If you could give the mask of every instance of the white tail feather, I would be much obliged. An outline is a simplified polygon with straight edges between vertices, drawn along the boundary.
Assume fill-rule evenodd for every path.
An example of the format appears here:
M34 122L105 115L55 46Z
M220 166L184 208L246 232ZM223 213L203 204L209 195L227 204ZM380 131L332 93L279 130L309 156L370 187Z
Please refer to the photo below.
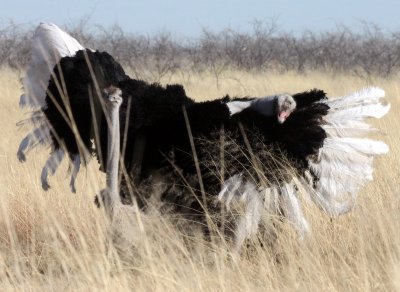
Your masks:
M241 216L237 225L235 240L235 247L236 251L239 251L243 244L246 238L250 237L256 233L262 216L263 206L261 199L255 185L248 181L244 184L240 199L240 201L244 206L243 214Z
M332 122L328 125L323 126L324 129L330 137L360 137L364 136L370 132L378 131L370 125L366 123L361 121L347 120L343 120L338 122Z
M324 142L324 146L320 149L317 161L309 161L311 171L319 178L315 183L315 193L312 199L331 215L339 215L349 211L354 205L355 199L361 187L368 181L372 180L373 168L372 164L374 156L387 153L389 149L385 143L367 138L361 138L375 129L365 122L365 118L381 118L389 111L390 105L381 104L380 99L386 95L381 88L371 87L341 98L326 101L330 108L328 114L324 119L326 124L322 125L328 135Z
M80 155L75 155L74 159L73 157L72 166L70 182L70 188L73 193L76 193L75 182L77 175L79 172L81 163L81 159Z
M309 225L303 214L300 203L296 195L296 191L294 187L293 182L291 183L285 183L281 188L281 195L282 207L289 222L293 224L301 239L304 239L310 231Z
M55 25L51 23L41 23L37 28L33 36L30 61L28 65L26 74L22 79L24 93L20 99L20 107L41 108L31 113L31 117L19 122L17 125L21 126L29 124L37 127L21 141L17 154L20 161L26 161L25 153L40 144L51 144L50 130L44 114L42 111L46 106L46 91L53 69L62 57L75 55L77 51L85 49L72 37ZM42 187L48 190L48 176L53 175L64 156L64 150L57 149L49 158L43 168L41 176ZM74 165L71 180L71 188L75 190L74 183L79 167L80 162L74 161Z
M276 214L279 207L279 196L278 191L276 187L271 186L270 188L267 188L263 190L264 194L264 210L267 211L267 215L271 215L271 214L275 215Z
M236 229L235 244L235 250L239 251L245 240L255 234L261 221L262 217L270 216L276 216L282 207L288 220L294 227L298 233L301 239L305 238L310 231L309 225L303 214L297 194L294 186L295 182L286 183L281 186L273 186L264 189L260 192L257 190L255 185L251 182L244 180L240 174L236 174L225 181L221 190L218 196L218 200L225 205L228 209L235 205L235 208L242 207L242 214L239 219Z
M18 121L16 125L19 127L27 126L31 126L33 125L37 127L44 125L45 121L46 121L44 113L43 114L42 110L37 110L32 112L26 113L30 115L28 118Z
M327 102L332 110L343 108L343 107L354 106L358 104L365 104L372 103L374 104L379 102L379 100L385 96L385 91L380 88L376 87L368 87L343 97L337 98L333 98Z
M48 176L50 175L54 175L54 174L62 161L64 157L65 153L65 151L61 148L58 149L52 153L46 162L42 170L41 177L42 188L47 191L50 187L48 183Z
M387 145L383 142L370 139L366 138L361 138L339 137L333 138L326 138L324 142L324 148L334 149L337 151L342 151L346 153L362 153L366 155L373 155L386 154L389 150Z
M302 178L295 184L299 187L305 187L303 194L307 195L309 196L304 198L308 199L308 202L313 201L316 205L322 209L327 213L332 216L337 216L349 212L354 206L354 201L333 201L331 196L324 197L324 195L318 192L312 187L312 183L311 174L308 172L306 172L306 176L308 180Z
M43 144L48 144L50 140L50 135L49 130L47 126L42 126L37 128L27 135L21 142L18 149L17 154L18 159L22 162L26 160L25 153L34 148L38 145Z
M84 49L76 40L52 23L41 23L36 30L33 37L30 62L29 62L26 75L22 80L24 92L20 99L20 106L41 107L45 106L46 89L53 69L62 57L68 56L72 56L78 51Z
M380 118L387 114L390 109L390 105L383 105L379 103L377 104L369 104L340 109L332 110L330 115L327 118L328 121L339 121L343 119L360 120L366 117Z

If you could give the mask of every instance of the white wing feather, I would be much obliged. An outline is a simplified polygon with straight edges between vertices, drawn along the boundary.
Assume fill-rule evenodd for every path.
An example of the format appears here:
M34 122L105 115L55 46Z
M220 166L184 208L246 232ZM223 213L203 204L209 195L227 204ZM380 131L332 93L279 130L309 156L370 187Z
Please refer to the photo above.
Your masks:
M31 52L31 58L27 68L26 74L22 79L24 93L20 98L19 107L26 107L37 108L32 112L30 117L18 123L19 126L30 124L37 127L21 141L17 154L20 161L25 161L25 154L38 145L47 144L51 144L52 140L50 136L50 128L42 111L46 106L46 91L53 69L62 57L75 55L77 51L85 49L76 40L54 24L50 23L41 23L37 28L33 36ZM52 153L43 168L41 178L43 188L48 190L48 176L54 174L63 159L65 155L65 150L59 149ZM74 159L73 169L71 177L71 190L75 190L74 182L79 171L80 157Z
M322 208L332 215L339 215L350 210L361 187L368 181L372 180L374 156L387 153L389 149L385 143L362 137L375 129L365 122L366 117L381 118L389 111L390 105L384 105L379 101L385 96L385 92L380 88L370 87L344 97L326 101L330 108L328 115L324 119L326 123L323 127L326 131L327 137L324 142L324 146L320 149L317 161L310 160L310 170L320 178L314 184L315 190L314 201L319 203Z
M20 99L20 107L24 107L27 106L35 108L45 106L45 93L52 70L62 57L68 56L72 56L78 51L84 49L78 42L78 41L63 31L53 23L41 23L34 33L31 52L31 58L27 68L26 76L22 78L24 93Z

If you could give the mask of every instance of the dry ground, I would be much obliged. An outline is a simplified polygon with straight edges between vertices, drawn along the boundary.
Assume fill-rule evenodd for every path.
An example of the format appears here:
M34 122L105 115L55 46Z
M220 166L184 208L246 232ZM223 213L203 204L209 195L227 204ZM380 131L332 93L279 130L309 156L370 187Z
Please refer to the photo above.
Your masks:
M213 75L176 75L162 81L166 83L183 83L189 95L199 100L220 97L225 94L258 96L280 92L293 93L316 87L323 89L331 96L338 96L372 84L386 89L387 100L392 103L392 109L388 116L375 124L385 133L379 136L390 145L391 154L376 161L375 181L366 187L359 195L357 208L351 213L332 220L313 206L303 206L313 229L313 236L303 241L298 240L289 223L285 222L278 224L278 239L273 247L251 245L240 258L233 260L225 244L204 242L198 237L190 238L178 232L167 220L154 216L147 219L137 230L137 241L132 250L119 254L107 238L107 225L102 212L94 207L93 196L104 184L104 178L95 162L79 174L77 195L69 193L66 162L50 181L52 187L47 193L41 189L39 177L41 169L49 149L29 152L28 161L22 164L17 161L16 148L27 129L17 129L16 122L25 116L18 106L21 72L2 70L0 74L0 134L2 141L0 149L0 290L75 290L194 291L248 291L293 290L336 291L400 290L400 192L398 187L400 170L399 123L400 88L397 78L386 79L374 78L370 81L352 76L314 73L302 75L288 73L283 75L256 75L240 72L229 72L220 77L218 89Z

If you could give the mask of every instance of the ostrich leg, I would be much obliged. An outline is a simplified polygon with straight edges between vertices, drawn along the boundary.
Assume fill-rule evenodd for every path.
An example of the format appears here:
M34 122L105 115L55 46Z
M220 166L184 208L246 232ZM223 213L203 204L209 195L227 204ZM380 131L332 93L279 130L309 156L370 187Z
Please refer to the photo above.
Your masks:
M106 211L113 218L114 210L121 204L119 194L118 178L120 149L120 137L119 114L119 108L122 103L121 90L113 85L104 90L105 98L105 113L107 117L108 129L107 159L106 178L106 188L103 192L103 198Z

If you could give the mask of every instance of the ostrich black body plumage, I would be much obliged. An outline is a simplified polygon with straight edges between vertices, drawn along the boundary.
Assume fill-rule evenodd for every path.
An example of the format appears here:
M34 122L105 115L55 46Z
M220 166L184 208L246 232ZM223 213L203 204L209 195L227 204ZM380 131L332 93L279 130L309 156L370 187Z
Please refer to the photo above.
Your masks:
M292 114L283 125L278 122L275 117L266 117L251 109L247 109L231 117L225 103L231 100L228 96L223 99L190 104L186 108L189 124L185 121L183 111L168 119L161 119L153 125L143 130L146 134L147 143L140 176L145 183L153 183L151 175L159 170L169 186L162 195L162 200L176 211L191 216L201 217L204 212L200 182L202 181L207 201L207 208L219 213L219 206L215 204L217 195L220 191L225 180L237 174L258 186L268 187L290 181L294 172L298 175L303 175L309 168L308 159L316 158L327 134L321 126L323 116L327 114L329 107L325 104L317 102L326 98L324 91L314 90L293 96L297 100L308 98L308 102L300 103L301 107ZM187 126L189 126L194 139L194 150L191 145ZM147 200L146 193L140 193L140 187L136 198ZM199 179L195 164L199 164L201 179ZM193 155L196 150L196 159ZM289 171L289 165L293 168Z
M307 158L316 155L326 136L325 132L321 126L322 118L328 112L328 105L317 102L326 98L324 91L314 90L294 95L299 108L282 124L278 123L275 117L265 116L250 108L231 116L226 103L233 100L228 96L213 101L195 102L187 96L182 86L178 85L163 86L129 78L121 67L109 54L86 50L80 51L73 57L65 57L56 65L47 90L45 114L51 126L54 150L64 144L71 157L79 153L79 143L97 157L103 170L106 170L107 123L101 110L100 115L96 116L96 103L99 108L99 91L111 85L121 88L123 100L120 111L120 124L124 166L129 174L130 178L122 177L121 196L128 202L131 195L126 193L128 189L136 189L135 195L144 207L148 194L142 193L141 182L150 183L154 173L160 172L168 178L168 183L193 189L184 191L189 196L196 194L196 198L183 198L184 202L197 202L200 188L187 127L189 125L195 142L195 146L207 196L214 200L220 189L223 178L221 172L228 177L238 173L257 184L261 182L257 169L260 165L264 180L274 184L284 179L284 168L288 165L275 163L274 159L289 161L300 175L308 168ZM173 188L168 188L163 197L166 203L191 209L199 209L201 206L187 206L178 200L179 196L174 193ZM137 140L144 140L144 146L140 149L136 148ZM136 188L126 188L131 178L136 185ZM72 124L75 124L80 138L75 137ZM189 124L184 119L183 108L187 113ZM221 139L226 139L221 150ZM226 154L221 162L221 151ZM92 148L92 139L98 147ZM255 158L259 166L253 165ZM95 118L98 132L94 126ZM246 144L247 139L251 148Z

